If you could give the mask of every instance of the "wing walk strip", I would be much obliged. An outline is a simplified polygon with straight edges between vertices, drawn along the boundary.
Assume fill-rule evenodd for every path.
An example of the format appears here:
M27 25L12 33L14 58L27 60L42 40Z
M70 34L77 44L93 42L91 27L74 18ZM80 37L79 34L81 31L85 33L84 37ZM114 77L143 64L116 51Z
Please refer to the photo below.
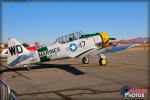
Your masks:
M15 71L8 67L2 64L0 64L0 68L1 67L3 66L9 70L11 70L15 73L27 79L32 80L32 79L16 71ZM0 74L4 72L3 70L0 70Z

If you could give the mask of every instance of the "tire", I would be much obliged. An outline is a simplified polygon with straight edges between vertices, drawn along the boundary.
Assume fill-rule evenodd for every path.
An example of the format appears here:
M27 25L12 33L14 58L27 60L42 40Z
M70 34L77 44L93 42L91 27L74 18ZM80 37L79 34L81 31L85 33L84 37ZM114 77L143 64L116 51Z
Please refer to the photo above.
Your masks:
M27 71L30 71L30 67L26 67Z
M28 72L30 69L30 67L26 65L23 66L27 69Z
M100 58L99 62L100 66L106 66L107 64L107 60L102 58Z
M83 64L88 64L89 63L89 59L85 57L82 59Z

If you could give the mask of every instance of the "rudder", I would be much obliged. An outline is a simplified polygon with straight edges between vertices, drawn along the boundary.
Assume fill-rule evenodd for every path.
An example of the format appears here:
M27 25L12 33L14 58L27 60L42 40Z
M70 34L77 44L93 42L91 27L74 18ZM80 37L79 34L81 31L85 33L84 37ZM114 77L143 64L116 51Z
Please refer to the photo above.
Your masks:
M14 38L9 38L8 41L8 53L7 64L9 65L20 56L28 52L29 52L25 47Z

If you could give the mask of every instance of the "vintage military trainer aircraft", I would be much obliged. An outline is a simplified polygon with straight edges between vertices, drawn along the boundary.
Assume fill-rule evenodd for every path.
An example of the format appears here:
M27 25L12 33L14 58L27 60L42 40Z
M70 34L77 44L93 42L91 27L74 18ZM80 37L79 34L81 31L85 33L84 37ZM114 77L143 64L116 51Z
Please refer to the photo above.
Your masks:
M104 56L102 52L106 53L110 53L105 48L109 46L109 42L110 38L108 36L105 32L102 32L90 34L82 34L82 32L79 32L75 33L71 33L71 34L60 37L53 43L46 47L43 47L38 49L34 51L29 51L14 38L9 38L8 41L8 54L7 61L8 65L12 67L15 66L19 66L23 65L23 66L27 67L27 65L32 64L54 60L69 58L79 58L84 64L88 64L89 62L89 57L98 55L99 57L99 64L102 65L106 65L107 63L106 57ZM130 45L127 47L126 48L132 47L135 45ZM103 52L106 51L108 52Z

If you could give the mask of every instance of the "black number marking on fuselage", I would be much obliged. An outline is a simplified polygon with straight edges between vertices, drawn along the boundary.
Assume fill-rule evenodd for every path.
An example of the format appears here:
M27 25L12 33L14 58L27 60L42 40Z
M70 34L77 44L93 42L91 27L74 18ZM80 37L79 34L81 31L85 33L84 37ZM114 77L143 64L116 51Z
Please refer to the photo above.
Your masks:
M22 45L14 45L16 46L9 47L9 50L11 55L15 55L23 52L23 50L21 46Z
M81 41L79 44L81 48L85 47L85 41Z

